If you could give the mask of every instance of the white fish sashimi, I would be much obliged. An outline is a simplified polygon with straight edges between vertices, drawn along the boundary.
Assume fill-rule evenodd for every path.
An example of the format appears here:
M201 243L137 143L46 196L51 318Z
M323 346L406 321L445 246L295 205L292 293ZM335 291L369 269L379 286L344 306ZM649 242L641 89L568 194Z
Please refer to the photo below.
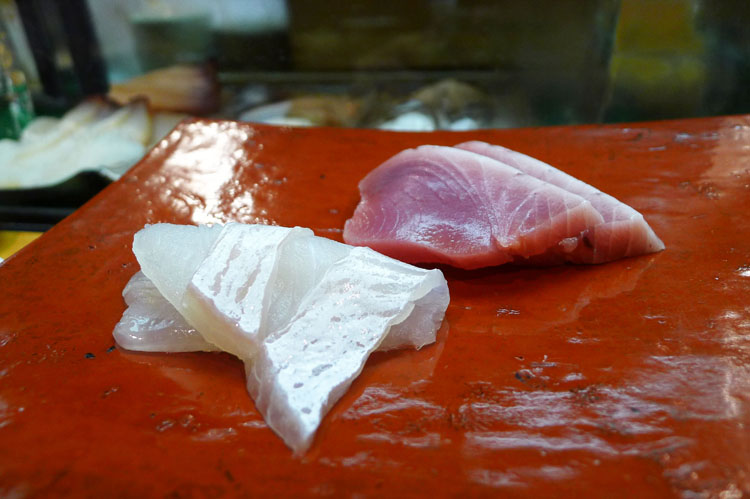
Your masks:
M404 348L414 348L419 349L434 342L436 338L436 333L439 328L449 301L448 287L438 281L426 295L414 303L414 307L410 315L402 322L393 324L383 341L378 347L377 351L385 351ZM438 279L444 279L440 273Z
M43 116L39 116L32 120L22 132L20 140L22 142L32 142L41 139L54 131L55 127L62 121L58 118Z
M201 227L166 224L158 224L139 231L134 239L134 251L143 269L160 283L161 291L141 272L134 274L123 293L129 307L115 331L118 343L126 349L144 351L193 351L219 348L208 343L184 317L190 317L195 324L208 324L205 329L212 329L211 319L222 322L225 316L234 317L254 334L258 334L261 314L272 331L283 326L299 304L301 298L320 277L325 268L348 251L345 245L323 238L312 237L312 230L298 228L291 231L287 228L261 225L252 226L233 224L226 226ZM207 289L214 284L209 271L218 264L217 259L235 259L239 253L249 266L264 259L274 264L278 252L283 254L273 271L277 276L271 283L267 277L259 281L256 272L254 285L255 295L249 296L248 276L237 273L236 265L228 279L234 279L236 286L232 291L232 283L226 283L223 292L225 296L236 295L237 288L248 288L244 291L247 310L242 310L243 304L230 301L219 312L211 302L219 302L218 298L200 299L200 288ZM254 304L250 298L254 297L262 303L265 296L257 296L257 292L264 292L269 285L267 310L263 313L253 314ZM184 343L164 350L160 346L165 342L161 335L169 335L172 342L184 337ZM171 254L175 245L182 245L188 238L194 242L175 255ZM166 326L176 316L182 321L173 325L180 331L170 332ZM211 264L199 268L213 246ZM234 347L235 355L242 357L251 356L241 348ZM185 297L191 281L195 290L192 297ZM150 303L157 300L154 293L162 300L156 307ZM200 339L184 334L187 329ZM251 320L256 322L255 327L246 327ZM240 236L240 241L231 239L233 234ZM219 335L211 330L207 335L211 337ZM307 237L290 237L291 233ZM243 242L250 250L242 250ZM132 341L131 336L137 337L139 341ZM258 350L250 344L250 350Z
M261 352L247 368L248 390L267 423L297 453L304 452L309 446L322 418L343 394L362 369L367 358L384 340L392 326L406 320L415 309L416 304L444 281L439 271L428 271L403 265L395 272L393 260L366 248L357 248L329 268L319 285L314 288L285 328L272 334L264 343ZM442 315L433 314L430 330L434 333L442 320ZM448 306L448 292L444 287L442 310Z
M306 237L287 238L279 248L278 260L275 276L268 290L268 305L265 311L264 326L267 331L277 331L284 327L297 310L305 296L320 282L327 269L335 262L348 254L352 247L321 237L314 237L312 231L305 233Z
M124 289L123 296L128 306L113 332L117 344L128 350L154 352L175 352L214 351L218 349L204 340L202 336L193 328L161 294L156 287L140 270L130 280Z
M115 338L122 347L146 351L189 351L222 349L245 361L248 390L270 427L298 454L307 450L323 417L361 371L371 351L421 346L434 342L449 302L447 283L439 270L424 270L387 257L367 248L357 248L316 236L309 229L237 224L209 227L156 224L136 233L133 249L144 275L136 274L123 292L129 306L115 329Z
M155 285L161 294L184 316L183 298L189 282L209 252L222 231L222 226L197 226L166 224L154 224L146 227L135 234L133 244L133 251L143 272Z
M151 117L149 113L147 101L141 99L132 102L116 110L104 118L96 122L86 130L86 135L93 136L104 133L112 133L125 139L145 145L150 141L152 129Z
M222 231L208 256L192 277L183 300L183 316L201 332L206 340L242 359L254 356L267 333L263 323L265 316L264 310L268 308L267 290L274 279L280 246L287 240L302 237L312 237L312 230L299 228L291 229L273 226L229 224Z
M220 351L218 347L207 342L203 337L177 310L161 293L142 271L135 273L123 290L123 296L128 307L113 332L117 344L128 350L152 352L175 352ZM392 326L377 350L382 351L404 348L420 348L435 341L435 324L440 322L447 297L446 288L437 286L416 304L412 314L404 321ZM299 304L301 295L300 286L296 285L304 276L286 273L295 270L287 260L277 272L277 278L272 289L271 305L268 310L268 328L276 331L290 314L286 310ZM313 274L320 272L320 261L347 246L325 238L315 237L305 246L311 258L319 257L305 267L313 269Z
M28 142L30 146L19 152L17 160L23 160L29 156L53 149L70 137L85 129L98 120L104 119L114 112L115 107L102 99L91 99L83 102L69 111L53 124L49 119L43 118L41 124L36 124L39 118L32 121L21 136L21 143Z
M98 99L91 99L80 104L59 119L41 117L33 120L13 147L6 145L0 146L0 186L17 188L42 187L57 184L82 171L104 168L121 169L131 166L143 156L151 139L152 121L146 102L142 100L134 101L125 106L119 108L111 103Z

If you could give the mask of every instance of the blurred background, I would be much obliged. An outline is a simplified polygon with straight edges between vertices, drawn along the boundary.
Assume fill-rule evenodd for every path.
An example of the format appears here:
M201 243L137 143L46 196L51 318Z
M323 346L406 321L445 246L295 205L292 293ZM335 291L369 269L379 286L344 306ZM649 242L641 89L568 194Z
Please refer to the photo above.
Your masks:
M651 120L749 113L750 101L750 0L540 0L528 3L511 0L348 0L344 1L278 0L0 0L0 61L3 98L0 117L0 205L28 205L28 192L45 197L44 208L65 208L50 219L58 219L128 167L183 117L200 116L285 125L376 128L394 130L458 130ZM104 149L121 151L123 155L108 162L92 152L76 164L41 166L66 153L100 135L106 130ZM60 190L70 176L95 170L97 178L88 177L82 192Z
M115 90L126 96L146 90L126 86L134 78L177 65L206 64L206 73L182 73L195 81L172 81L185 102L171 104L177 111L235 119L320 125L415 129L496 127L629 121L750 112L750 2L744 0L559 0L527 2L508 0L402 0L394 3L375 0L320 1L300 0L79 0L60 2L52 0L2 0L4 54L13 54L14 61L2 60L16 87L22 77L37 114L59 114L87 95ZM170 74L141 85L169 92Z

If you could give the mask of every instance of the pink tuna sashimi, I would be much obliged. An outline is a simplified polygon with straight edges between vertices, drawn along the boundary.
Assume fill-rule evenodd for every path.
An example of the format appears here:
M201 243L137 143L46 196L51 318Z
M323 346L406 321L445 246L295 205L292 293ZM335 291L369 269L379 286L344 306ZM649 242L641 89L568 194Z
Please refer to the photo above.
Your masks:
M382 253L407 262L442 263L468 269L501 264L546 253L552 248L562 252L574 250L579 234L602 222L602 217L587 200L485 156L455 148L438 146L422 146L398 153L367 175L359 184L362 199L351 218L345 223L344 240L349 244L370 247Z
M601 263L625 257L657 252L663 250L665 246L639 212L626 204L586 183L546 163L516 151L479 141L469 141L455 147L487 156L502 162L527 174L576 194L588 200L601 215L605 222L581 234L579 243L574 251L564 256L564 260L576 263Z

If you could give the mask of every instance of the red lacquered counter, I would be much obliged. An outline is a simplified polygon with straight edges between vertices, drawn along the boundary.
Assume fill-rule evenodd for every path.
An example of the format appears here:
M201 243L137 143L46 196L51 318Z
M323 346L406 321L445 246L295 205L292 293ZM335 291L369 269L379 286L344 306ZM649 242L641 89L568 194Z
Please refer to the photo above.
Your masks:
M750 487L750 116L635 124L464 132L398 133L362 130L281 128L224 122L197 121L181 124L124 177L0 266L0 496L193 497L250 496L600 496L690 496L741 497ZM357 182L370 170L401 149L426 143L450 145L471 139L488 140L540 158L621 199L641 211L668 248L664 252L596 266L565 266L543 269L503 267L468 272L446 269L452 299L437 343L421 350L373 354L359 378L326 418L309 453L299 459L267 428L246 391L242 363L226 354L151 354L128 352L115 347L111 333L125 307L120 291L138 267L130 249L133 234L149 222L206 223L232 220L312 227L317 234L340 240L342 226L358 202Z

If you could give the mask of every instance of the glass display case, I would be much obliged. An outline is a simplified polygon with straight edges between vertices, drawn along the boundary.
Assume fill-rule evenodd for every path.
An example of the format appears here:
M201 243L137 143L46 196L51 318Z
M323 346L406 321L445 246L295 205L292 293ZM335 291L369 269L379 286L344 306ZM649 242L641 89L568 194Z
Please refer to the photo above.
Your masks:
M695 0L604 0L525 2L506 0L411 0L396 3L359 0L345 2L271 1L172 2L132 0L128 2L89 2L113 84L157 66L211 61L222 90L222 104L213 114L224 117L296 124L414 129L489 128L654 119L736 113L750 110L750 100L743 84L750 58L744 26L750 18L750 9L744 1L706 2Z
M50 103L66 91L69 98L60 105L70 107L84 95L106 92L106 83L120 88L134 78L156 71L161 86L158 71L176 65L205 65L210 68L192 81L170 82L176 87L210 85L219 94L212 106L184 106L189 112L218 117L295 124L413 129L490 128L653 119L747 112L750 104L746 83L750 58L746 30L750 7L743 1L707 2L695 0L604 0L525 2L506 0L410 0L396 3L367 0L328 2L252 0L190 1L146 0L69 2L63 10L50 1L23 2L15 15L13 2L3 2L3 18L33 86L35 103L42 114L50 112Z
M0 2L4 55L5 111L23 102L25 113L6 136L16 138L34 111L41 117L60 116L96 95L116 107L146 100L151 115L147 121L153 136L140 140L146 148L184 116L198 116L282 125L373 128L404 131L459 130L652 120L750 112L750 41L745 28L750 20L750 4L741 0L714 2L695 0L561 0L529 3L509 0L405 0L397 3L366 0L315 2L300 0L183 0L79 0L62 3L51 0L8 1ZM87 174L77 178L70 195L34 193L34 199L64 200L66 214L108 182ZM18 200L17 180L3 198Z

